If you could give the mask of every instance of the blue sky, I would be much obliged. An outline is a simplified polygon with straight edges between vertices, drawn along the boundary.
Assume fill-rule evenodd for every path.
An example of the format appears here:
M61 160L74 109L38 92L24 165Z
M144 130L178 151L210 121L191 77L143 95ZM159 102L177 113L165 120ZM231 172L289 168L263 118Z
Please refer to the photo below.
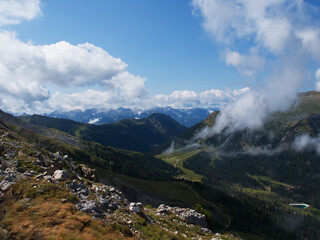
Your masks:
M118 57L128 64L128 72L147 78L146 85L154 95L160 93L169 94L176 90L193 90L198 92L213 88L239 87L245 84L240 82L244 79L231 67L226 67L225 63L219 59L220 53L201 26L201 18L193 15L190 1L182 0L156 0L152 1L140 0L133 1L129 0L97 0L93 2L86 0L64 0L47 1L43 0L41 5L42 15L31 21L26 21L19 25L11 28L18 32L19 38L25 41L31 40L36 44L49 44L63 40L75 44L88 42L101 47L113 56Z
M262 96L261 102L266 103L269 98L288 103L279 97L293 99L297 91L320 89L320 72L319 68L320 52L319 1L287 0L151 0L70 0L66 1L58 0L0 0L0 108L15 113L41 113L57 110L66 111L75 109L131 107L140 109L169 106L176 108L207 107L224 107L248 94ZM271 100L268 109L273 109ZM269 93L278 92L276 97Z

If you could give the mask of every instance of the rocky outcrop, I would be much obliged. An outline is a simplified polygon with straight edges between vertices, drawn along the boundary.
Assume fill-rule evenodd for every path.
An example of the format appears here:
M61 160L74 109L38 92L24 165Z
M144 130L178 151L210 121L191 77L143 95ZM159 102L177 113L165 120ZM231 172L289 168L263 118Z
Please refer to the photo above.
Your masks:
M93 184L89 186L85 186L83 183L73 180L72 183L68 184L67 185L80 201L76 205L77 209L84 212L89 213L96 218L102 218L116 210L120 208L125 208L128 202L125 198L120 191L113 191L115 188L101 184Z
M158 215L165 214L173 214L175 215L182 220L189 224L198 225L204 228L205 228L209 227L207 225L206 218L204 214L201 214L194 210L193 209L185 208L172 207L162 204L157 208L157 213Z
M93 181L97 181L98 179L96 169L89 168L87 165L83 164L79 164L79 168L81 175L85 178Z

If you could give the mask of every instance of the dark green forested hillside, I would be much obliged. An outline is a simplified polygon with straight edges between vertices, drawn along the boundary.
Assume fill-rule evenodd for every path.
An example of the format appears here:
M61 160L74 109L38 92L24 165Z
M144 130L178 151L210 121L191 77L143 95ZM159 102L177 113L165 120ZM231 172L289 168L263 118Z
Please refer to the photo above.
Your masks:
M58 129L59 130L88 141L94 141L104 145L140 152L147 152L169 140L186 129L187 128L181 125L170 117L162 114L154 114L149 117L142 119L125 119L115 123L99 125L93 125L77 122L71 120L51 118L38 115L19 117L22 121L45 127Z
M208 189L202 195L209 200L213 200L215 196L209 194L211 188L219 189L225 193L243 200L248 199L252 204L252 208L247 213L249 218L249 212L253 209L255 204L265 205L260 214L276 224L280 228L275 232L285 230L290 234L285 239L320 239L320 202L320 157L319 153L320 115L320 92L299 93L297 100L289 110L284 112L277 112L269 116L261 127L253 130L248 129L231 132L226 128L221 133L201 139L194 138L195 135L207 126L212 127L220 112L213 113L205 120L175 137L175 149L168 154L158 155L169 163L175 163L182 170L193 171L193 175L186 171L181 173L180 178L192 178L195 173L203 177L202 181ZM311 207L304 210L296 211L288 205L295 202L308 203ZM171 140L153 152L157 154L161 153L170 146ZM293 226L288 227L291 217ZM279 235L271 239L280 239ZM248 218L244 222L252 222ZM264 231L261 223L260 231ZM204 187L199 185L199 191ZM300 138L304 139L298 144Z

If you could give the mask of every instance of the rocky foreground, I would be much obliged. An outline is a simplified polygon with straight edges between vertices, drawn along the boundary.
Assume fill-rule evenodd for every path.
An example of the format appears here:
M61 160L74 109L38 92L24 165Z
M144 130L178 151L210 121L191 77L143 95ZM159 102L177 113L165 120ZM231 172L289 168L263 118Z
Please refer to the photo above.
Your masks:
M60 152L53 153L18 140L9 133L4 132L0 137L0 225L0 239L123 239L127 238L134 239L239 239L230 234L224 234L214 233L207 228L206 217L192 209L173 207L162 204L157 208L146 207L141 203L129 202L121 191L113 187L99 183L96 171L83 164L79 164Z

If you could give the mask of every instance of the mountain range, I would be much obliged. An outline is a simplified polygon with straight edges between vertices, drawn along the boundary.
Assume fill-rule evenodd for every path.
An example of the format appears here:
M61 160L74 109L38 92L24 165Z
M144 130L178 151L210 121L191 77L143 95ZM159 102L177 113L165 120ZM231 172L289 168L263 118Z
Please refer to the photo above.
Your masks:
M45 117L36 115L18 118L0 111L0 127L3 131L2 135L15 141L22 141L47 151L53 152L57 151L62 152L78 162L86 164L97 171L101 181L117 187L132 201L140 201L146 204L156 205L162 202L176 206L192 207L206 214L206 222L212 231L228 234L218 239L247 239L251 240L282 239L319 239L320 213L319 197L320 193L320 141L318 137L320 133L320 92L299 93L297 100L288 111L274 113L268 116L261 127L253 129L244 129L233 131L228 126L219 133L198 136L198 134L213 126L221 113L217 110L200 122L186 129L168 116L161 114L154 114L144 119L127 119L111 124L96 125L81 123L70 120ZM110 136L110 144L119 138L123 148L125 142L136 142L137 146L146 144L145 152L153 150L147 154L111 147L96 141L104 141ZM161 139L162 145L155 148L155 139ZM295 203L301 203L304 208L296 208ZM146 220L142 225L149 227L151 223ZM27 162L20 162L24 166L34 166ZM141 225L134 225L141 229ZM7 153L2 158L7 158Z
M127 108L109 109L100 110L93 108L94 109L78 110L66 111L62 112L58 110L48 114L43 115L54 118L63 118L85 123L98 124L112 123L119 121L123 119L137 119L146 118L155 113L159 113L167 115L171 117L178 122L183 125L189 127L205 119L211 112L219 110L217 108L213 108L207 109L203 108L181 109L176 109L169 107L162 108L159 107L146 110L139 110Z

